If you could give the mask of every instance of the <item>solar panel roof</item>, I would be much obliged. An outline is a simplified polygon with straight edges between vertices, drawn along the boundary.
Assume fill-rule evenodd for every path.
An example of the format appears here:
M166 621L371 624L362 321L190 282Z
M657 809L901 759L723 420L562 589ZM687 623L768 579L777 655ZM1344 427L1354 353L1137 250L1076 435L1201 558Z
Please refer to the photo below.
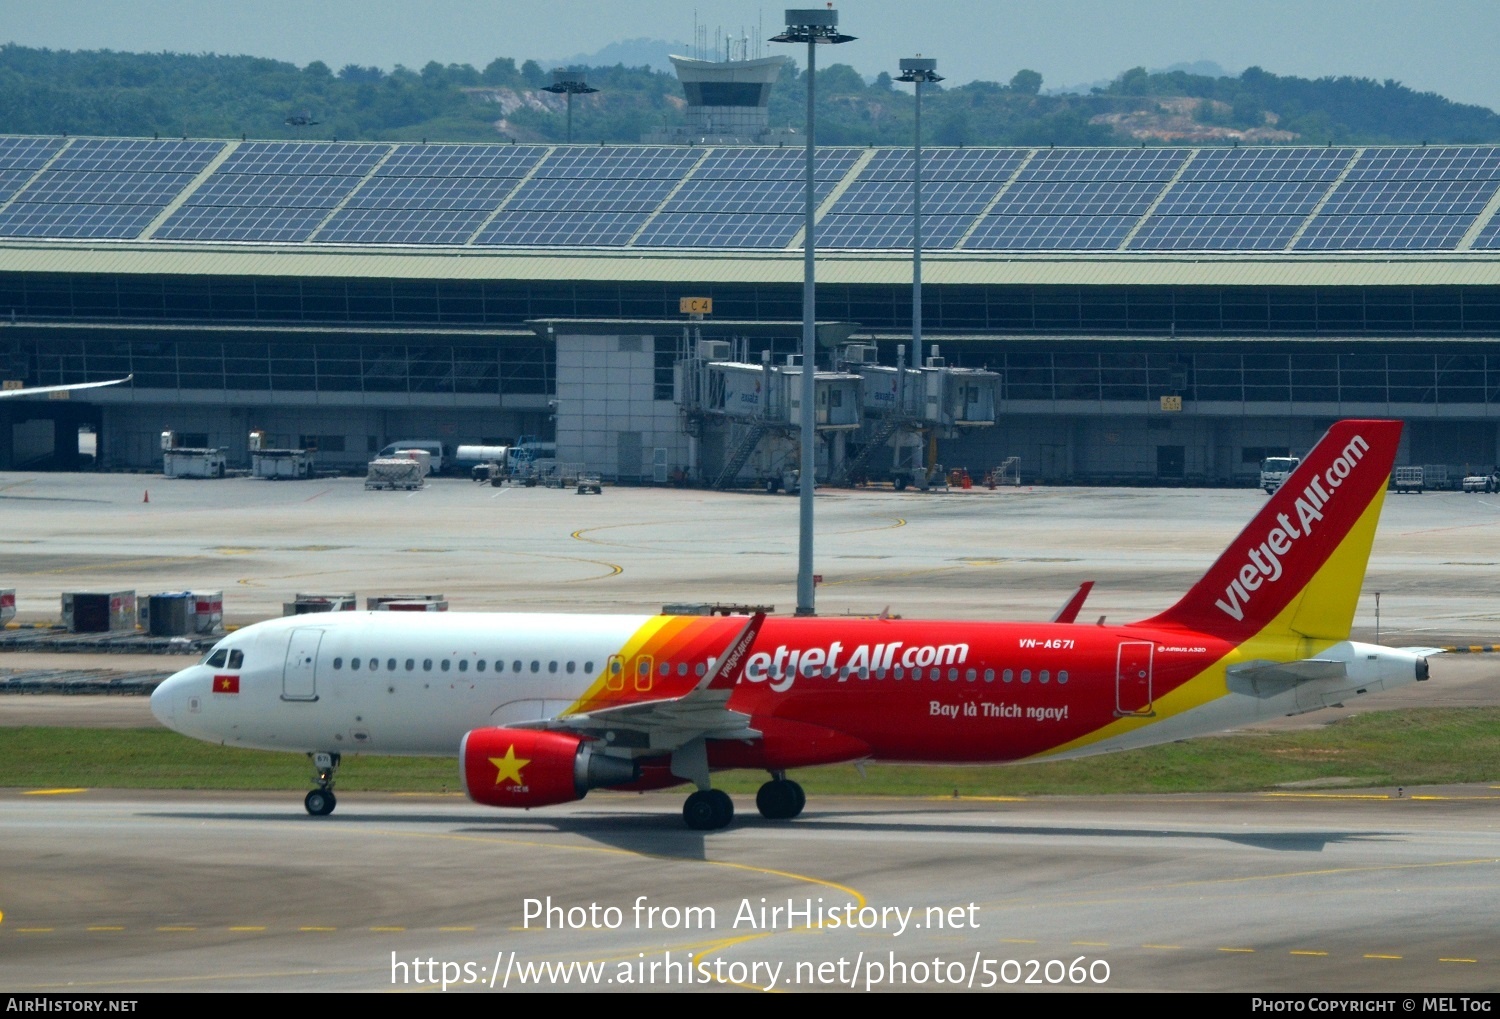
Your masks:
M1281 250L1290 242L1305 219L1304 215L1175 215L1151 217L1131 241L1130 250Z
M429 178L452 178L456 177L511 178L521 177L534 167L547 151L547 146L531 145L470 145L448 144L420 145L396 145L394 152L378 169L379 176L407 176Z
M816 242L819 247L858 249L912 249L913 223L909 212L905 215L843 215L829 214L817 225ZM971 215L929 215L924 214L922 220L923 251L951 248L963 235L975 218Z
M1333 250L1387 250L1438 249L1452 246L1460 240L1472 222L1472 216L1432 215L1319 215L1307 228L1296 244L1297 249Z
M1040 249L1078 250L1105 250L1117 248L1138 220L1136 216L1027 215L991 215L984 219L964 244L964 250L1017 250Z
M44 165L64 143L63 139L27 137L0 137L0 169L37 169Z
M1030 149L965 149L938 148L923 150L922 175L924 181L957 180L1004 182L1027 159ZM860 181L911 180L913 176L913 155L910 149L880 149L860 174Z
M401 209L346 209L342 210L316 234L317 242L367 244L431 244L454 245L466 243L489 214L486 210L431 208Z
M802 230L804 150L799 147L741 146L429 144L11 137L0 138L0 236L132 239L184 194L182 204L152 239L294 243L567 246L775 249L787 246ZM1451 249L1479 223L1475 250L1500 249L1500 226L1486 222L1500 192L1500 145L1339 147L1289 146L1034 149L933 147L923 150L924 248L979 250L1109 250L1131 237L1130 250L1281 250L1354 251ZM912 153L905 145L872 149L836 145L817 152L818 244L833 248L901 250L910 247Z

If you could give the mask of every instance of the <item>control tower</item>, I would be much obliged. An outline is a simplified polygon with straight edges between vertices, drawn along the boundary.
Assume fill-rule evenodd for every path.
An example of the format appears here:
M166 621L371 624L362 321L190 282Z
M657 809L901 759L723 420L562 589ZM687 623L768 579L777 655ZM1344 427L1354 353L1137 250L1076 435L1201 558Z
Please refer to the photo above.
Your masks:
M661 144L771 144L791 139L790 129L770 129L768 107L771 91L787 58L780 55L754 59L712 61L672 55L671 59L683 86L687 102L686 125L653 132L643 138L643 142Z

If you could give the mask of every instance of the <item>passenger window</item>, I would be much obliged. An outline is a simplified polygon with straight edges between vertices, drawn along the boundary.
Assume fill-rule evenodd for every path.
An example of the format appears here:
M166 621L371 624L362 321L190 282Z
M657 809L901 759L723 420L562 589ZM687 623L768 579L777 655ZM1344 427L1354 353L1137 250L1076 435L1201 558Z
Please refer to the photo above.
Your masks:
M370 671L379 671L379 659L371 658L368 663Z
M986 669L984 672L984 681L991 684L995 678L995 673L993 669Z
M458 661L458 671L462 672L466 672L468 669L468 661L465 659Z
M904 678L904 668L900 667L896 667L894 670L894 679L901 680Z
M358 658L352 658L350 664L350 668L355 671L359 670L361 660Z
M243 665L243 652L240 650L232 650L229 652L228 665L229 669L240 669Z
M1050 674L1049 670L1043 670L1038 674L1039 682L1045 684L1049 682L1050 678Z
M480 672L484 672L486 668L486 661L481 659L476 662L476 670Z
M531 672L535 674L541 672L540 662L535 660L534 659L531 663Z
M523 671L523 664L519 659L512 662L512 671L519 673Z
M688 672L688 666L686 662L679 662L677 668L677 674L681 677L685 677Z
M1003 682L1008 683L1012 682L1014 678L1013 670L1009 669L1003 670Z
M439 662L441 671L449 671L451 667L451 661L448 659L444 659Z
M405 662L405 670L409 672L414 671L415 667L415 659L407 659Z
M593 665L591 661L585 663L584 668L585 674L592 674L593 670Z
M342 657L334 657L332 664L334 669L339 671L342 667Z
M1060 685L1068 682L1068 673L1065 669L1058 673L1057 681Z
M1020 679L1023 684L1029 683L1031 680L1031 670L1022 670Z
M548 663L548 673L555 674L558 670L558 662L554 660Z
M694 675L700 678L704 676L707 670L704 662L698 662L694 668Z
M431 659L427 659L423 661L423 671L432 671L433 663Z
M566 662L566 672L569 674L573 674L576 669L576 663L572 661Z
M211 653L206 659L204 664L213 667L223 667L226 663L228 651L222 648Z
M397 660L393 658L387 659L386 667L388 671L396 671L397 665Z
M948 672L948 679L951 681L957 681L959 677L959 670L955 668L950 668Z
M977 671L971 668L966 671L965 677L968 682L974 682L977 678Z
M670 675L671 671L671 667L670 663L664 661L659 664L659 672L661 676L666 677Z
M503 673L505 668L505 664L503 660L497 660L494 665L494 671L497 673Z

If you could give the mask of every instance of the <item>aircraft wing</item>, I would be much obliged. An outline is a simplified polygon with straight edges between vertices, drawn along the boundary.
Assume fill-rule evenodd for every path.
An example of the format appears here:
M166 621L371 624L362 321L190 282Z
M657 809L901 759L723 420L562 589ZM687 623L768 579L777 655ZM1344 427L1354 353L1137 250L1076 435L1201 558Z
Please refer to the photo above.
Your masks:
M104 387L116 385L131 381L133 373L123 378L98 382L82 383L0 390L0 399L33 395Z
M654 750L674 750L697 738L732 739L756 739L762 734L748 726L749 715L728 709L727 704L744 670L744 663L764 621L765 613L756 613L692 690L677 697L623 704L530 722L514 723L514 728L545 729L598 736L609 731L616 745L641 746Z

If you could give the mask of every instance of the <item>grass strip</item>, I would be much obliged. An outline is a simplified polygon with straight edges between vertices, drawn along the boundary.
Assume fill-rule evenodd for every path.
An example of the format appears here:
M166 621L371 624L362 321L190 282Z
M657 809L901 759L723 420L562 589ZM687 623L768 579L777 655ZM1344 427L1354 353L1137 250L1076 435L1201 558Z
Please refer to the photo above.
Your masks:
M810 795L996 796L1255 791L1297 783L1360 786L1406 786L1490 782L1500 779L1500 708L1452 708L1370 713L1351 717L1316 729L1274 732L1249 731L1197 739L1087 759L1013 766L952 766L868 763L864 779L848 764L797 770L794 775ZM25 727L0 729L0 786L26 788L75 787L136 789L297 790L309 787L310 768L304 755L228 748L196 741L167 730ZM450 792L459 789L455 759L345 756L338 780L339 791ZM714 782L730 793L752 793L765 778L761 773L744 771L718 774Z

